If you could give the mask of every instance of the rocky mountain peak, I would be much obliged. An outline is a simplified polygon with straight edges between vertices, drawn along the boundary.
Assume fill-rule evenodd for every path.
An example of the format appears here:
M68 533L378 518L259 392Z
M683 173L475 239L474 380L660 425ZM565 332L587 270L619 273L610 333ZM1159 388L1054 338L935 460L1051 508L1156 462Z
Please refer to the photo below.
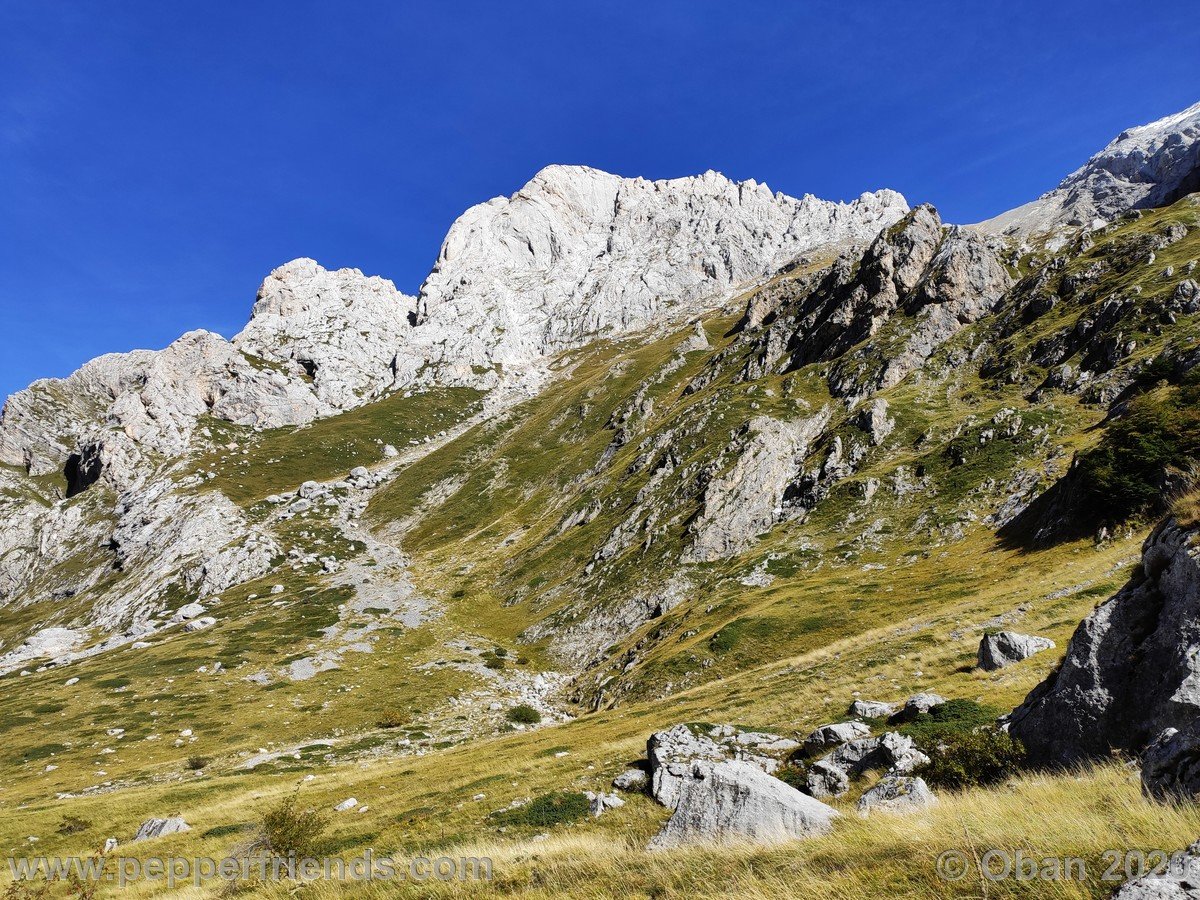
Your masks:
M1036 200L982 223L978 227L987 232L1029 236L1047 233L1062 227L1093 227L1111 220L1126 210L1161 207L1200 189L1200 102L1191 107L1148 124L1125 130L1080 168L1063 179L1056 188Z
M510 197L494 199L469 209L451 226L435 267L421 288L416 329L411 347L402 348L397 368L400 379L413 378L429 361L451 380L483 367L525 367L546 356L602 336L626 333L670 318L718 306L734 288L765 277L800 254L822 245L865 241L900 218L909 208L901 195L889 190L865 195L850 203L791 198L754 181L734 182L711 170L702 176L654 181L616 176L587 167L550 166Z
M350 409L378 395L393 382L392 365L398 346L409 340L417 299L399 292L391 281L377 276L366 276L358 269L327 270L313 260L301 257L275 269L262 283L247 326L233 340L233 344L246 353L281 365L289 376L302 376L311 380L317 399L335 409Z

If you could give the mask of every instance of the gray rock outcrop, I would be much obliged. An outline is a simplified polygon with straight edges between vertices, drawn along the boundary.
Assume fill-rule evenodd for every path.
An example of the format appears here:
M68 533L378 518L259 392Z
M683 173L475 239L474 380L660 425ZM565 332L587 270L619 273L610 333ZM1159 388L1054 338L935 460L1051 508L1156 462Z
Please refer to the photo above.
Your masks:
M647 745L650 795L662 805L673 808L678 804L683 786L690 777L695 763L734 760L745 762L766 773L772 773L778 769L781 757L798 748L799 742L773 734L740 731L728 725L718 725L702 731L699 727L680 724L650 736Z
M865 816L875 811L890 813L909 813L937 803L936 797L923 779L918 777L899 775L887 775L865 792L856 804L856 812Z
M1164 870L1132 879L1121 885L1113 895L1112 900L1200 900L1200 842L1196 842L1184 851L1173 855Z
M1185 732L1200 716L1200 565L1197 560L1197 531L1168 519L1155 528L1143 545L1142 563L1128 583L1082 622L1070 640L1061 667L1033 690L1010 717L1009 732L1026 746L1034 764L1067 765L1105 756L1115 749L1137 754L1170 727Z
M132 842L137 842L167 836L173 834L191 831L190 827L182 817L174 816L165 818L152 818L145 821L141 824Z
M730 557L751 546L758 537L784 518L783 504L785 492L799 473L812 443L829 421L831 411L824 409L814 416L786 423L763 415L748 422L746 445L730 469L709 482L704 493L701 511L692 525L692 546L684 560L702 562Z
M1052 190L1037 200L975 226L987 232L1024 236L1038 235L1063 227L1096 227L1131 209L1153 208L1168 205L1187 194L1200 190L1200 108L1199 104L1146 125L1127 129Z
M898 710L895 704L879 701L855 699L850 705L847 711L849 715L865 718L888 718Z
M993 671L1026 659L1040 652L1057 647L1053 641L1039 636L1032 636L1009 631L1002 631L997 633L983 635L977 654L977 666L986 671Z
M774 844L826 833L838 815L836 810L744 762L731 761L714 764L695 763L682 787L680 799L673 815L650 843L650 849L659 850L682 846L744 842Z
M846 722L823 725L814 730L804 741L804 750L809 753L815 753L832 747L836 747L857 739L868 737L871 731L870 727L860 722Z
M894 732L889 732L876 737L862 737L844 743L811 764L806 774L806 789L817 798L839 797L849 790L850 781L871 770L881 770L892 776L907 775L930 759L916 747L912 738Z

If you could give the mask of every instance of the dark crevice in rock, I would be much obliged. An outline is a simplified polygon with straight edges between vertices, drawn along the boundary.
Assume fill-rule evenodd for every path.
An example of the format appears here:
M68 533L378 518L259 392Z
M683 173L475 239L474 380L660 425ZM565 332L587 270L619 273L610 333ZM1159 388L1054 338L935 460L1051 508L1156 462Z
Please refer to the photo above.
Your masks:
M102 468L101 462L98 456L79 452L69 455L63 472L67 482L66 496L70 498L80 494L99 479Z

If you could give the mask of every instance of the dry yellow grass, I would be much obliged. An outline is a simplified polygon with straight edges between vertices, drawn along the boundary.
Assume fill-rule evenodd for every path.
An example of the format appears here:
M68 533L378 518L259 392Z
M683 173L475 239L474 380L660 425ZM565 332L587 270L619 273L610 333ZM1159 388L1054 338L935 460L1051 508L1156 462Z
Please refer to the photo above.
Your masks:
M916 816L844 817L829 836L767 849L745 846L659 853L644 851L645 833L635 828L623 834L565 833L539 843L519 842L478 843L446 850L449 856L491 857L495 865L491 884L436 883L355 885L348 889L355 896L578 898L737 898L771 900L787 897L850 900L865 898L1018 897L1108 897L1116 883L1103 880L1106 850L1176 850L1200 835L1200 808L1155 805L1141 798L1134 772L1116 763L1074 774L1025 777L997 790L977 790L943 798L938 807ZM975 857L991 848L1038 857L1078 857L1085 862L1086 879L1053 880L981 879L977 869L958 882L940 878L935 867L940 853L954 849ZM318 883L304 892L315 899L346 895L344 886ZM293 885L263 887L264 896L281 898L295 890Z

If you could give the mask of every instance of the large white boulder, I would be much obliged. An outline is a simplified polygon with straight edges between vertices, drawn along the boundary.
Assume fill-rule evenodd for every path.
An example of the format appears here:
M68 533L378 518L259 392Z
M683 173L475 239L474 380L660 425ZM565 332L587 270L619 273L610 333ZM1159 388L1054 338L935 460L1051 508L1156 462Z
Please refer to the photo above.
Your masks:
M731 761L716 764L696 763L685 783L675 812L651 842L650 849L656 850L696 844L724 844L744 842L773 844L826 833L839 814L834 809L744 762Z
M164 818L151 818L142 823L133 839L134 842L157 838L173 834L190 831L190 827L182 817L175 816Z

